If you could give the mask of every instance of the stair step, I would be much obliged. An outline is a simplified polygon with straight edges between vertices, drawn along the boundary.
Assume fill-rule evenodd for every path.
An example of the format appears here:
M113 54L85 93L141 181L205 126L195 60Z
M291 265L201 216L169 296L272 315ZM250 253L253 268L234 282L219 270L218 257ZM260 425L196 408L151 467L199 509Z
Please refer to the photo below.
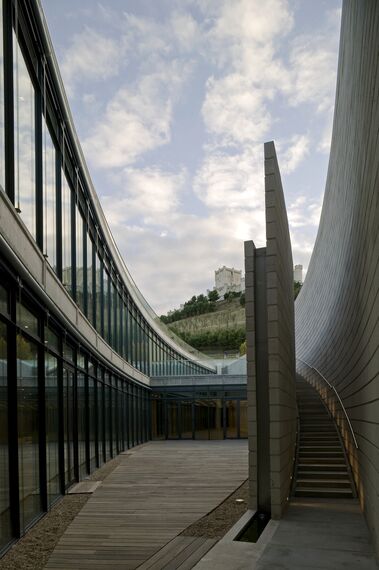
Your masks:
M316 464L322 464L337 465L335 464L345 465L345 460L343 456L339 457L322 457L304 456L300 458L299 459L299 464L303 464L307 463L312 464L318 463Z
M298 470L305 471L313 471L311 470L318 471L316 470L325 471L332 471L346 472L346 467L345 462L341 463L327 463L313 462L311 461L306 463L300 462L298 465Z
M320 445L321 444L312 445L306 444L308 445L300 445L299 448L300 451L325 451L329 452L331 451L335 451L339 452L342 451L341 446L342 445L328 445L324 444Z
M352 498L353 496L352 490L333 488L318 488L304 488L306 487L298 489L297 487L295 490L295 496L302 497L327 498Z
M330 470L308 470L298 469L297 474L298 480L309 479L317 479L315 478L324 479L329 479L327 480L336 479L345 479L349 476L346 468L340 471Z
M337 479L323 479L319 478L311 479L308 478L304 479L298 478L296 482L296 488L339 488L337 489L346 488L351 490L350 480L347 478L339 480Z

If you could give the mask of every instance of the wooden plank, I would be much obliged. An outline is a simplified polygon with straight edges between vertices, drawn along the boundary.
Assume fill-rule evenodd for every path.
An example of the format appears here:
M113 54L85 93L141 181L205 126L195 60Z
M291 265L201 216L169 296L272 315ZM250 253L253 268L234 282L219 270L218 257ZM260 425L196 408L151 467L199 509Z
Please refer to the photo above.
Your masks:
M132 454L123 454L119 465L94 492L82 510L67 529L46 565L47 569L87 569L99 570L104 567L131 570L140 566L176 537L176 552L172 552L171 561L177 556L179 566L207 546L203 539L190 541L192 537L177 537L185 528L212 510L240 485L247 477L247 445L245 440L230 441L173 441L152 442L138 449Z

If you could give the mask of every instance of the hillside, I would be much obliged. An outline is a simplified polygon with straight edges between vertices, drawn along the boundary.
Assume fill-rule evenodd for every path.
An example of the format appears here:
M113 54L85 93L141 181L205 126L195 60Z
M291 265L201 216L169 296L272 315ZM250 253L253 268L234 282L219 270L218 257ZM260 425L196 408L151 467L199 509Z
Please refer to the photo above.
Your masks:
M241 306L238 298L227 301L217 301L215 310L211 312L179 320L166 325L171 329L189 344L202 351L213 356L216 354L222 354L230 351L236 354L241 344L245 339L245 308Z

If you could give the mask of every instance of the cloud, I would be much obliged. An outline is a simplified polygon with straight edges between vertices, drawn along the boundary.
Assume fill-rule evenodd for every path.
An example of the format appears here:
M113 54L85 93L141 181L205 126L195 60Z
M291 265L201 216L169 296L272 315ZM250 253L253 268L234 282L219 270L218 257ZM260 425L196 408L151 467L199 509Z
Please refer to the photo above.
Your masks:
M281 145L278 145L278 158L282 174L289 174L295 171L299 165L309 153L310 145L310 137L307 135L301 135L297 134L292 136L285 150L281 152Z
M250 79L239 74L234 73L227 75L220 79L209 78L206 85L206 95L202 109L202 113L205 124L209 132L217 137L222 145L230 145L251 143L261 139L267 132L271 124L271 117L264 102L266 95L259 88L255 88Z
M322 206L322 200L318 201L312 200L305 196L301 195L287 208L289 224L292 231L294 231L298 228L309 227L311 226L318 227Z
M107 168L122 167L134 163L138 157L145 153L168 143L171 137L171 126L173 107L182 86L190 72L190 66L180 65L178 61L174 60L168 64L161 62L154 72L141 76L133 86L121 88L108 103L104 115L100 117L83 143L84 150L91 161L99 168Z
M112 195L102 196L102 203L108 218L113 226L129 225L131 220L138 220L139 225L166 226L170 215L177 211L180 205L180 197L183 192L187 174L184 169L176 173L166 172L157 167L151 167L140 169L130 167L124 169L120 174L113 178L119 188L116 194L113 188Z
M295 107L303 103L310 103L314 105L319 113L330 112L333 107L334 101L336 76L337 72L338 32L340 25L340 11L336 10L328 13L327 25L321 30L316 31L312 34L300 35L293 40L290 55L290 65L292 69L292 78L291 87L288 91L289 103Z
M238 208L250 210L257 208L263 211L264 202L263 185L263 149L260 144L246 149L243 153L233 155L221 152L214 152L209 154L196 174L193 183L193 187L196 194L209 208L230 210Z
M119 69L120 57L120 48L117 41L104 35L99 33L93 29L86 26L80 33L73 36L71 43L64 55L61 68L66 88L72 97L73 95L74 87L78 82L99 81L103 81L117 74Z

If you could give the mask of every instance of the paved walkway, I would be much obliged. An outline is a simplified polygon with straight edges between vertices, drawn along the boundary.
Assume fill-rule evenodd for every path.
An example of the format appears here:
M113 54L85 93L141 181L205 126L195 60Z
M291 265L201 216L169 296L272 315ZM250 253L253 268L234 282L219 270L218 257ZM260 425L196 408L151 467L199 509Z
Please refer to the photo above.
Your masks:
M111 473L94 493L82 510L65 532L49 560L46 568L53 569L128 570L136 568L149 559L187 527L213 509L240 485L247 477L247 442L243 440L230 441L174 441L152 442L123 454L121 464Z
M196 570L379 570L365 521L356 499L310 499L294 498L285 515L280 521L270 521L256 544L233 541L234 536L239 533L236 527L210 550L194 568Z

